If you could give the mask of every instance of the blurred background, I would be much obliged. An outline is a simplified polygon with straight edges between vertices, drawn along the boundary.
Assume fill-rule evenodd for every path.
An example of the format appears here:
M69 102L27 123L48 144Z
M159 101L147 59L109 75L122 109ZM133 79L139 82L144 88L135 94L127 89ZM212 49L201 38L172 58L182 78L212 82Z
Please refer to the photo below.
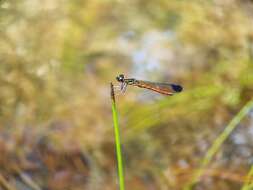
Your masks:
M0 189L16 190L102 190L110 190L117 189L117 173L110 94L110 81L117 85L115 78L120 72L129 77L145 80L183 84L184 92L171 97L164 96L144 89L129 87L124 95L117 96L117 105L119 114L126 181L126 189L139 190L178 190L183 188L191 179L206 153L214 141L246 103L253 97L253 1L249 0L127 0L78 0L74 1L60 0L0 0L0 7L0 164ZM225 142L194 189L202 190L235 190L240 189L253 161L253 110L240 123Z

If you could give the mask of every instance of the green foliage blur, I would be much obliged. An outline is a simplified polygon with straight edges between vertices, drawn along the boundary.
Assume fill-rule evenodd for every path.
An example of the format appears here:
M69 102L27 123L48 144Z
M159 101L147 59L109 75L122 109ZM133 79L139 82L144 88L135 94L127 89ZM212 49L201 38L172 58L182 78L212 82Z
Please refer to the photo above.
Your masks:
M120 73L139 79L163 82L171 82L181 84L184 88L183 92L170 97L165 96L143 89L129 87L124 95L119 94L116 98L120 122L126 182L126 189L139 190L178 190L188 183L208 149L217 136L223 131L228 123L253 96L253 2L249 0L128 0L79 0L75 1L59 0L0 0L0 185L0 189L37 190L41 189L58 190L108 190L117 189L117 173L110 101L110 81L117 85L115 78ZM237 127L226 141L209 166L201 180L193 189L200 190L237 190L242 187L253 160L253 111Z

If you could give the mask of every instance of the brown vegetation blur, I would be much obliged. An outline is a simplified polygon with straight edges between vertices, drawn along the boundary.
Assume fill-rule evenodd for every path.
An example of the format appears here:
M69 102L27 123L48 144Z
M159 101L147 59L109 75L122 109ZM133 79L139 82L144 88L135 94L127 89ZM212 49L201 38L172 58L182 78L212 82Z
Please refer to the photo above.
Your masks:
M211 144L241 108L253 97L253 2L249 0L155 0L94 0L78 1L56 0L0 0L0 7L0 189L35 190L43 189L54 190L108 190L117 189L117 176L110 99L110 82L117 83L115 77L120 73L143 80L178 83L184 86L184 92L169 98L147 90L129 87L125 94L116 96L120 122L126 181L126 189L138 190L181 189L191 178ZM252 111L239 125L222 147L195 188L199 190L239 190L253 161L253 115Z

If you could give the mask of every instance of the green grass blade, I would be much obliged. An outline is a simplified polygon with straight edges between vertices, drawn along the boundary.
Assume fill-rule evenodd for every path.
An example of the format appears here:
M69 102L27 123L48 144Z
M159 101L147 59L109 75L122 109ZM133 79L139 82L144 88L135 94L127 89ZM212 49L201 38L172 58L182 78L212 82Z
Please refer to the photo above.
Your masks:
M112 83L111 84L111 90L112 108L113 117L114 129L115 141L116 149L117 165L118 169L119 187L120 190L125 190L124 179L123 162L121 150L120 135L119 125L118 118L114 93L114 89Z
M194 176L192 180L189 184L188 183L184 189L185 190L191 190L196 183L200 180L200 178L203 174L206 167L210 162L216 153L217 153L221 146L231 133L236 127L243 118L246 114L247 115L250 110L253 106L253 99L247 103L240 111L231 121L225 129L217 138L207 152L204 158L201 163L200 167L194 175Z
M252 164L250 171L249 171L245 182L241 189L242 190L251 190L253 187L253 166Z

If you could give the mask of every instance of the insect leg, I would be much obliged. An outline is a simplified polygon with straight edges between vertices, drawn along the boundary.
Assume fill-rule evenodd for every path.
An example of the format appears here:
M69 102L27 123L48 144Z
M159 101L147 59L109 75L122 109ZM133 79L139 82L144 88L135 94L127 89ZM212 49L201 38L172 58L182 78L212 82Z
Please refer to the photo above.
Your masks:
M121 88L121 92L124 93L125 93L127 87L127 83L123 82Z

